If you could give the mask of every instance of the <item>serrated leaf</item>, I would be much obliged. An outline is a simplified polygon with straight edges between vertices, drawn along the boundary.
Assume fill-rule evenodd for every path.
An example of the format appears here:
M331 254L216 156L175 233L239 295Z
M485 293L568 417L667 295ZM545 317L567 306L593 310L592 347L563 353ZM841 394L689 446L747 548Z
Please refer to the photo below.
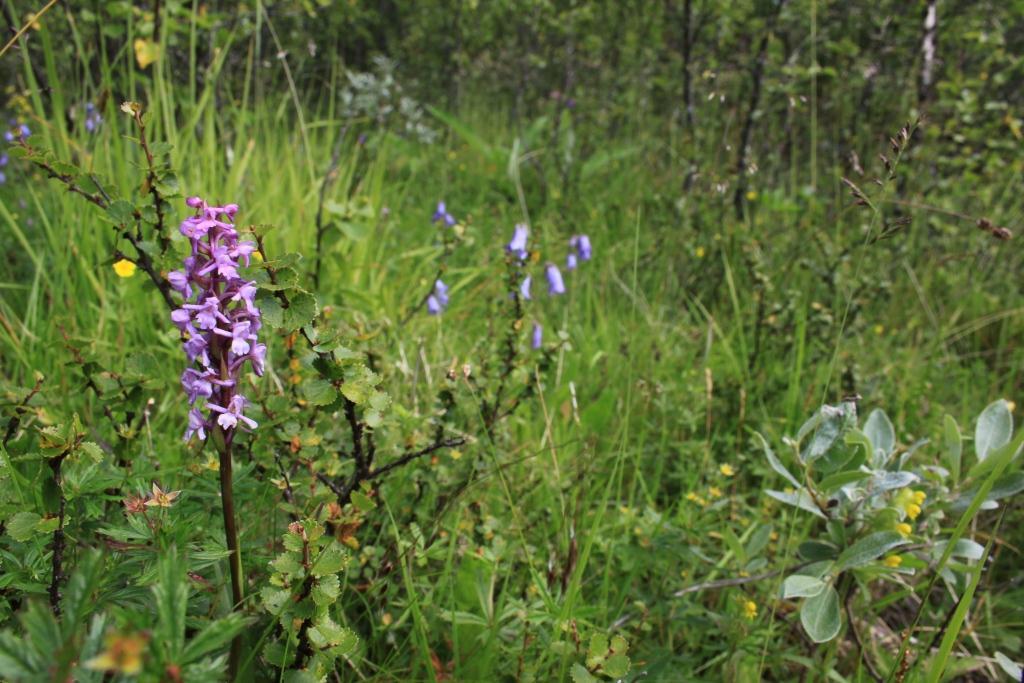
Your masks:
M251 623L250 619L239 613L231 613L208 624L194 636L190 639L183 652L181 659L182 665L194 662L209 654L220 650L228 645L245 627Z
M597 683L599 679L592 675L583 665L576 663L571 670L571 676L574 683Z
M800 612L801 623L811 640L817 643L823 643L832 640L839 632L841 625L840 605L838 594L831 585L818 594L805 600L801 607Z
M8 534L17 541L22 542L26 541L35 535L36 529L42 517L36 513L27 511L17 513L6 522L6 529Z
M107 218L117 225L125 225L134 221L135 207L131 202L122 199L118 199L110 203L106 210Z
M331 382L321 379L312 379L304 381L301 385L301 392L304 399L310 404L316 406L321 406L328 405L336 400L338 392Z
M992 452L1009 443L1013 430L1013 421L1012 414L1006 401L1000 398L985 408L977 419L975 431L975 452L978 460L983 461Z
M359 491L353 491L351 495L351 503L361 512L365 513L377 508L376 504L370 497Z
M618 654L624 654L628 652L628 643L624 637L620 635L615 635L611 638L610 645L610 650Z
M316 297L309 292L292 290L294 293L289 296L289 304L284 313L284 320L283 325L286 330L293 331L305 326L315 318L319 311L319 307Z
M602 633L594 633L591 637L588 649L588 656L594 658L604 658L608 653L610 645L607 636Z
M859 540L842 552L837 561L837 570L841 571L866 565L890 550L896 547L907 544L908 540L898 533L893 531L882 531L873 533Z
M611 678L618 679L623 677L628 673L630 666L630 660L625 654L613 654L605 660L601 668L603 673Z
M336 574L330 574L320 578L316 583L311 593L313 601L318 607L323 607L334 603L337 599L340 593L340 583Z
M348 554L337 542L332 540L318 555L311 568L311 572L314 576L319 577L339 572L345 567L348 561Z

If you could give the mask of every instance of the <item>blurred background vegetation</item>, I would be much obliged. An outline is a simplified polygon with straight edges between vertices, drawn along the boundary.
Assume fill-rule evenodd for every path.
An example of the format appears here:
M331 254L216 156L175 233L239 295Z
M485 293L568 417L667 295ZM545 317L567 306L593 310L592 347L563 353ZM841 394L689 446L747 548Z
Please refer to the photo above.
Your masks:
M247 221L277 226L267 237L273 251L312 254L321 211L331 231L320 304L359 350L376 353L400 423L413 423L453 359L481 368L492 355L503 247L515 222L529 220L543 259L576 233L589 233L596 247L593 270L574 274L567 303L539 302L536 314L560 345L539 405L528 405L506 424L498 447L422 465L388 483L402 532L379 520L360 538L359 589L344 606L364 644L362 671L383 677L483 679L498 669L521 679L565 677L575 631L612 628L627 633L635 666L656 679L753 679L867 675L844 647L815 648L802 638L792 612L766 613L778 583L669 597L696 581L753 573L781 560L806 525L760 494L771 472L749 440L753 428L779 441L824 402L859 393L866 408L884 406L902 444L940 435L945 412L966 425L992 398L1024 398L1020 229L1024 198L1024 1L949 0L850 2L822 0L531 0L211 2L55 2L0 0L6 41L28 26L0 61L4 122L29 125L35 141L131 194L140 154L123 139L133 128L118 108L123 100L141 101L152 115L151 136L169 142L182 191L240 203ZM76 412L98 430L102 409L71 371L70 344L107 368L126 367L125 349L146 349L155 358L151 437L142 449L182 477L201 476L184 468L176 343L155 295L138 280L120 281L109 267L119 242L108 226L39 173L11 158L0 191L0 370L12 383L31 386L35 370L50 377L44 393L51 419ZM1020 504L1008 511L985 606L974 615L964 662L989 677L992 650L1021 653ZM432 280L441 252L429 214L442 198L465 229L446 266L454 304L441 319L405 316ZM441 530L448 542L425 549L414 572L397 581L388 548L424 542L419 528ZM908 623L905 609L879 606L882 642ZM479 477L451 507L442 491L471 471ZM252 472L239 484L250 496L273 488ZM734 552L736 542L763 537L755 552ZM86 127L87 104L103 115L98 130ZM540 600L536 583L543 573L555 599ZM742 614L747 598L762 606L757 621ZM939 624L948 604L928 616Z

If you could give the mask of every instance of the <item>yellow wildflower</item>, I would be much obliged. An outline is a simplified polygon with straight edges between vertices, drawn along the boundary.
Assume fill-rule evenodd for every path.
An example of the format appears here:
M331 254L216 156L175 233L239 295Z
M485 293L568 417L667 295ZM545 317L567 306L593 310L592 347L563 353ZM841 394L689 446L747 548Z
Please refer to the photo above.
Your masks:
M913 492L913 501L918 505L922 505L924 501L927 497L927 494L923 491L917 491Z
M710 497L715 498L720 498L723 494L720 488L713 486L709 488L709 493Z
M727 464L722 464L719 469L721 474L727 477L731 477L735 475L736 471L731 465Z
M122 278L127 278L131 277L135 274L137 267L135 263L126 259L121 259L113 264L113 269L118 276Z
M890 555L885 557L883 561L884 565L891 568L898 568L902 563L902 557L895 555Z
M147 641L143 636L112 633L105 638L105 650L97 656L90 659L83 663L84 667L91 670L115 672L130 675L137 675L142 670L142 655Z
M875 333L875 334L880 336L884 334L885 329L883 325L879 324L876 324L873 329Z
M747 599L743 604L743 616L748 620L753 621L757 616L758 612L758 608L756 603Z
M905 537L909 537L913 531L913 527L907 523L901 523L896 525L895 530L900 534Z
M754 201L758 198L758 194L755 190L751 190L746 193L746 199L749 201Z
M152 485L152 491L150 499L144 505L154 507L162 507L167 508L171 507L175 499L180 495L181 491L165 491L160 488L158 484L154 482Z
M393 616L388 612L383 612L381 619L382 625L386 627L390 626L393 622Z
M907 515L911 520L915 520L919 516L921 512L921 508L918 504L914 503L910 503L905 506L905 510Z
M703 258L705 255L705 248L702 246L698 246L695 250L695 254L697 258Z

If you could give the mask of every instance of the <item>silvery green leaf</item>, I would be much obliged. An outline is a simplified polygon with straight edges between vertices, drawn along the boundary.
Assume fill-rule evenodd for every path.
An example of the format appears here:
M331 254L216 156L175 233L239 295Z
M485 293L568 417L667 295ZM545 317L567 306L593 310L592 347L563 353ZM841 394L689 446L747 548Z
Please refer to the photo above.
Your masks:
M839 632L841 625L840 607L838 594L832 586L828 586L825 590L806 600L800 609L801 622L810 639L818 644L832 640Z
M787 504L794 506L811 513L823 519L828 519L815 503L809 493L805 489L801 489L795 493L782 492L771 490L766 491L767 495Z
M787 599L798 597L812 597L819 594L826 588L827 584L819 578L799 574L795 574L786 578L783 584L783 597Z
M1006 401L1001 398L986 407L978 417L975 432L975 450L978 461L983 461L992 451L1009 443L1013 430L1013 421L1012 414Z
M893 452L896 442L895 432L892 423L884 411L876 408L870 414L864 426L863 430L872 444L873 448L872 455L872 461L875 467L883 466Z
M869 495L874 496L886 491L903 488L912 484L920 480L919 476L910 472L876 472L874 476L868 484Z
M1024 680L1024 671L1020 665L1001 652L997 651L993 654L996 661L1005 673L1014 681L1019 681Z
M984 554L984 547L978 543L969 539L959 539L951 552L951 557L959 557L971 560L979 560ZM943 554L948 543L947 541L939 541L933 547L931 553L935 559L939 559Z
M801 453L801 460L806 463L812 462L829 452L842 435L845 419L845 414L842 408L826 405L821 407L819 414L820 418L808 445Z
M759 433L755 432L755 437L760 440L762 448L771 468L790 483L793 487L798 488L801 486L799 482L778 459L765 438Z

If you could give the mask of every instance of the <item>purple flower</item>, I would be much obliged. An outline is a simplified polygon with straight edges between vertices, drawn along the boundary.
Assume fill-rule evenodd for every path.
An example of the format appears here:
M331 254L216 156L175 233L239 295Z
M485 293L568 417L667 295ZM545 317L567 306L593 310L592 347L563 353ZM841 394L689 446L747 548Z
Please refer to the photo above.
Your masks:
M218 413L217 424L226 430L236 428L238 421L242 422L251 429L255 429L258 425L256 422L242 413L247 399L243 396L239 394L234 394L230 399L227 407L207 402L206 407Z
M167 279L170 283L173 289L181 294L185 300L192 296L192 289L188 277L185 272L179 271L172 271L167 275Z
M84 126L88 132L92 133L97 129L102 122L102 117L91 101L85 104L85 111L86 115L84 121Z
M0 170L0 185L6 183L6 176L4 172Z
M571 252L567 254L566 261L566 268L571 271L576 269L578 264L577 257L578 256L574 253Z
M516 255L521 260L525 260L528 256L528 252L527 248L529 231L525 224L516 224L514 228L514 233L512 238L506 248L507 251Z
M206 440L206 427L209 425L200 410L196 408L192 408L189 412L188 417L188 424L184 438L187 442L193 435L197 434L201 440Z
M434 295L443 307L447 307L449 301L448 292L448 286L439 279L435 281Z
M0 153L0 167L6 166L9 162L9 155L6 153Z
M575 249L577 252L580 259L584 261L589 261L592 256L592 250L591 243L588 236L585 233L571 237L569 242L570 248Z
M543 335L543 330L540 323L533 322L531 347L534 349L539 349L542 347Z
M557 266L550 263L545 267L545 272L548 283L548 289L549 295L559 295L564 294L566 290L562 276Z
M22 123L19 128L19 136L23 139L31 136L31 131L27 124Z
M436 223L442 221L449 227L456 224L456 220L451 214L447 212L445 202L440 200L432 217L432 222Z
M442 280L438 279L435 283L433 292L427 298L426 303L429 315L439 315L447 306L449 302L448 291L448 286Z
M531 276L527 275L520 284L519 293L522 298L523 299L528 301L531 300L530 290L531 286Z
M266 346L258 341L257 334L261 326L260 310L255 306L256 283L240 276L239 269L249 265L250 256L257 247L253 242L240 241L233 223L238 205L212 206L199 197L190 197L185 202L197 212L183 221L179 230L191 241L191 254L183 260L184 269L168 273L167 280L184 299L182 306L171 313L171 321L182 332L183 350L191 366L183 372L181 382L192 407L185 436L186 440L196 435L205 440L207 428L214 427L229 433L241 423L251 429L257 428L257 423L242 413L248 399L238 392L240 374L247 361L258 376L265 371Z

